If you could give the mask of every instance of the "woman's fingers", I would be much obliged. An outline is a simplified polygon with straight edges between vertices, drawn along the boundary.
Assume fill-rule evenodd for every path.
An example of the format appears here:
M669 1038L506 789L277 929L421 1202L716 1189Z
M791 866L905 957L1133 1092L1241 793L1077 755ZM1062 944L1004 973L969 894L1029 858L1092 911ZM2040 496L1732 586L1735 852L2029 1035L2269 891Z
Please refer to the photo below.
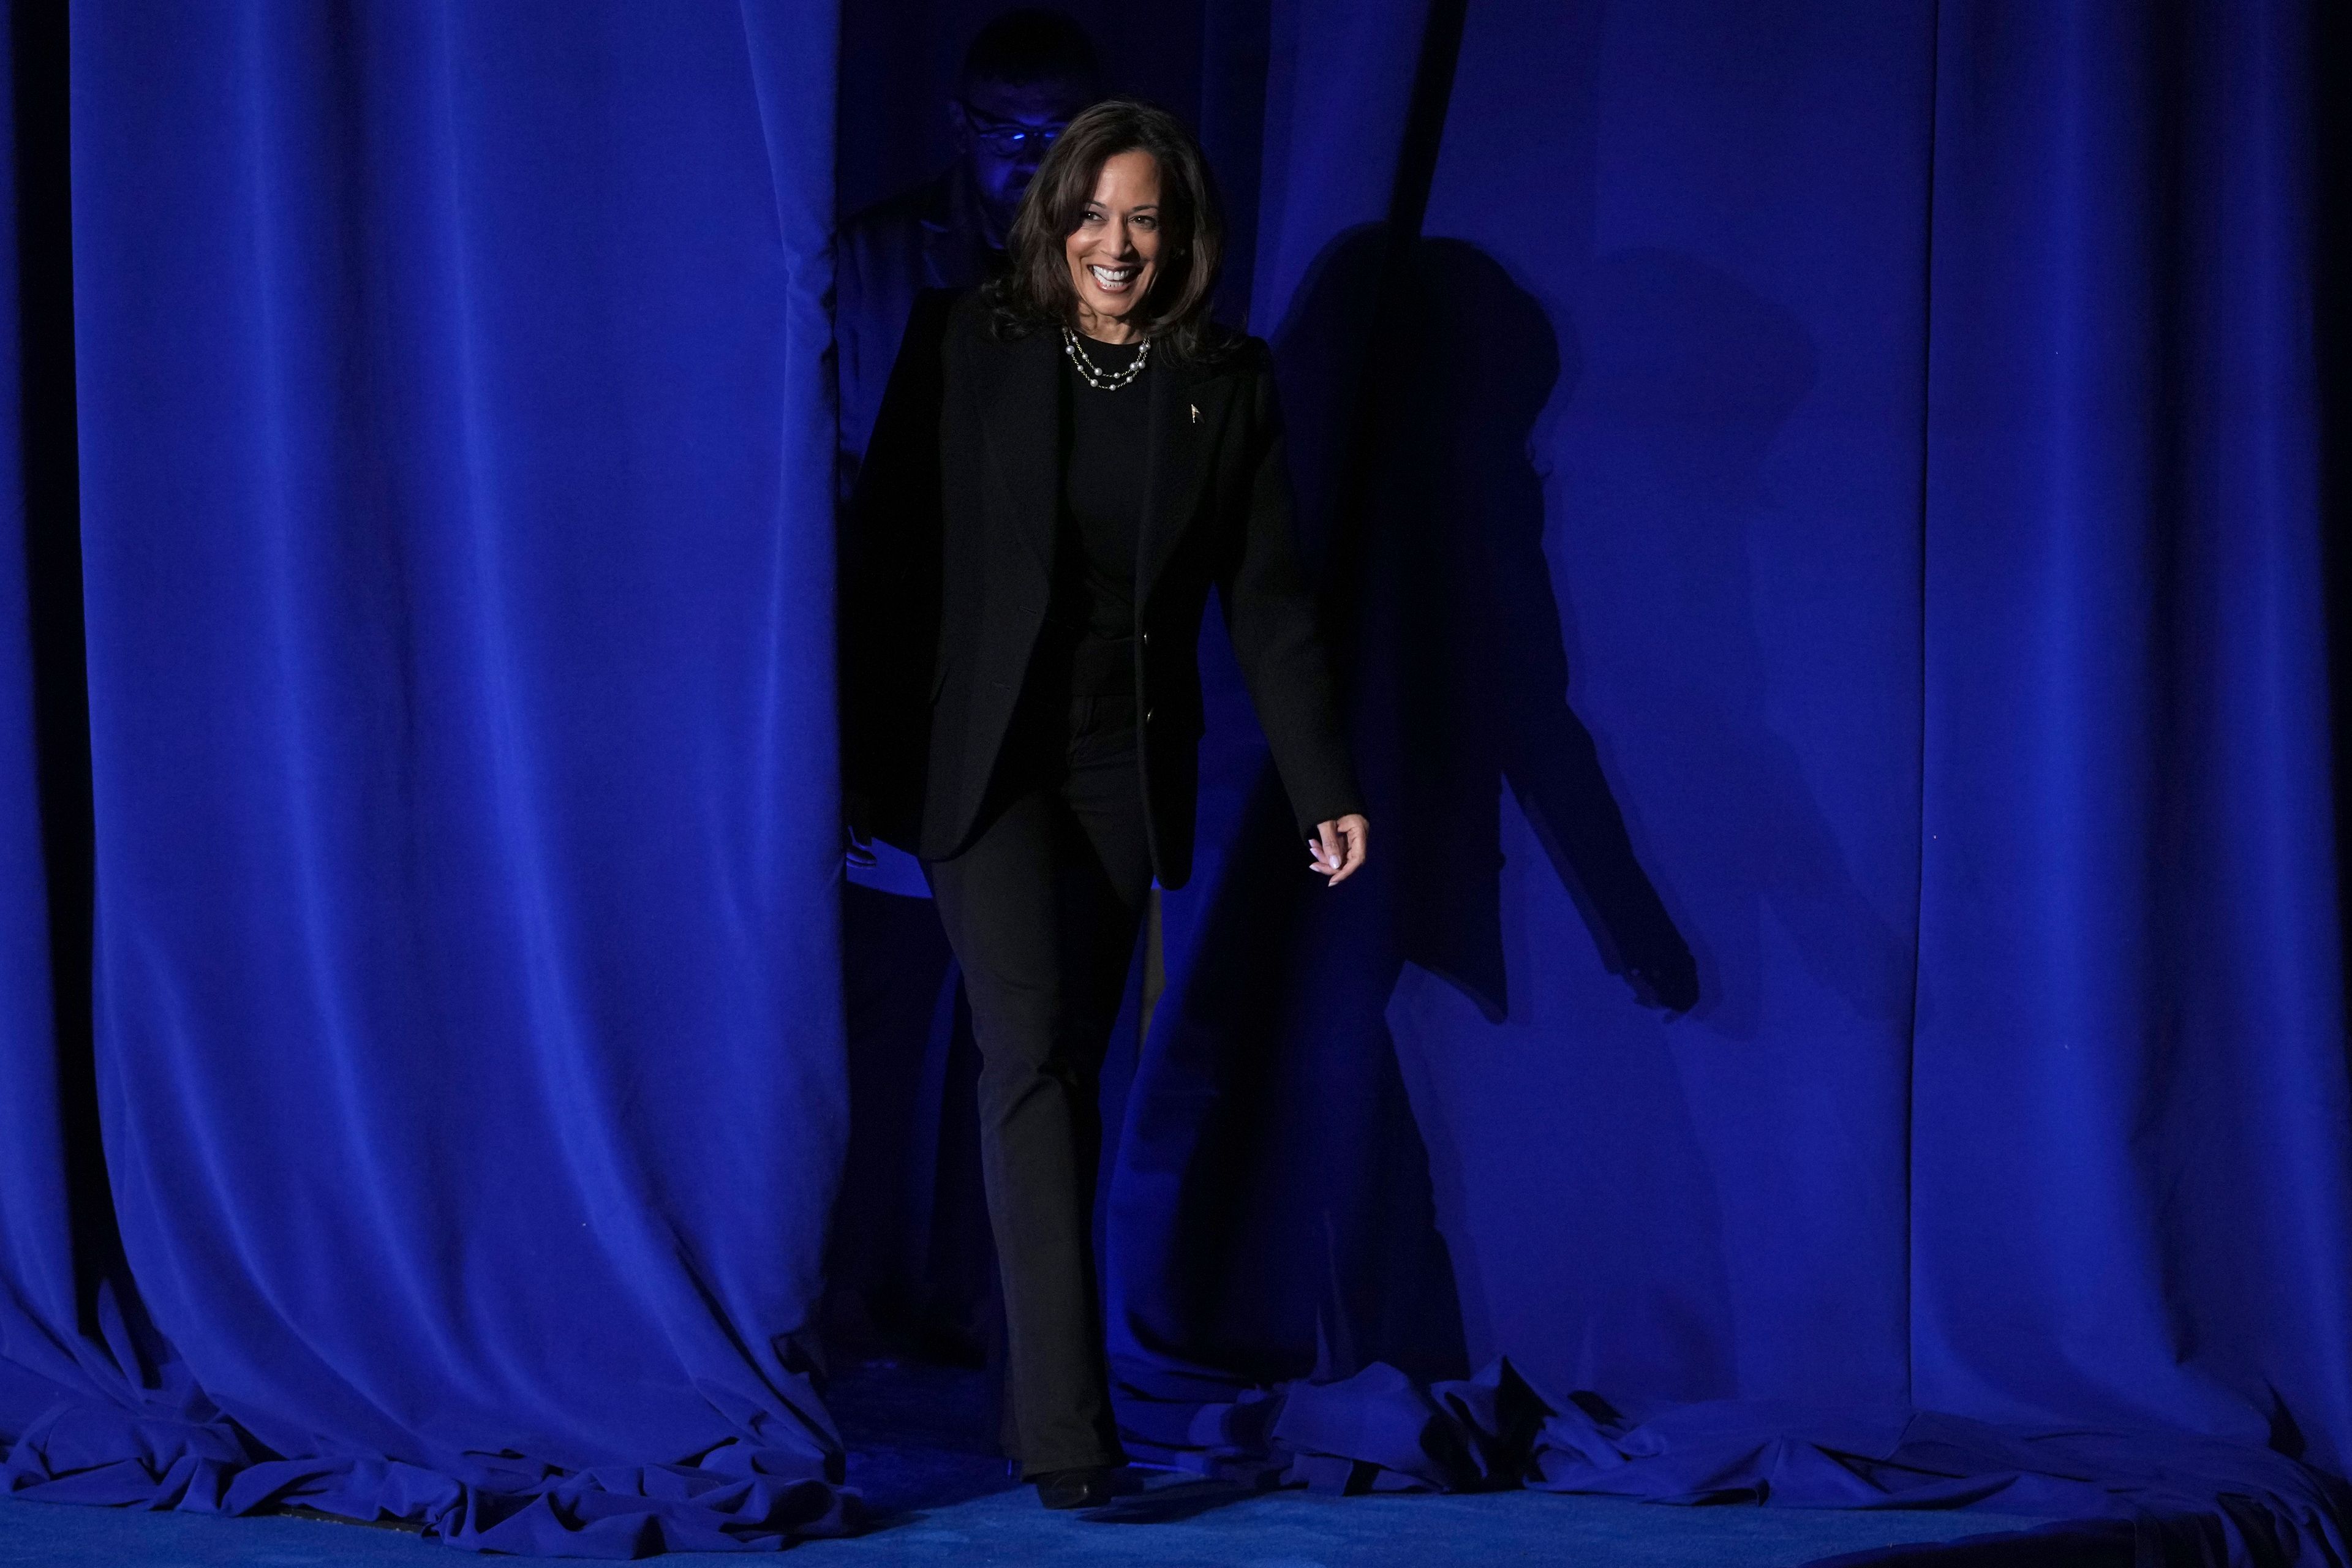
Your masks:
M1345 879L1365 861L1367 850L1368 825L1363 816L1354 815L1321 823L1318 828L1318 837L1307 841L1310 855L1310 868L1327 877L1327 886Z
M1334 826L1345 844L1344 858L1339 868L1329 879L1332 884L1346 879L1365 862L1367 851L1368 826L1364 817L1358 815L1351 815L1339 820Z
M1328 877L1336 875L1344 865L1345 854L1335 832L1336 824L1330 820L1318 825L1318 837L1307 840L1311 868Z

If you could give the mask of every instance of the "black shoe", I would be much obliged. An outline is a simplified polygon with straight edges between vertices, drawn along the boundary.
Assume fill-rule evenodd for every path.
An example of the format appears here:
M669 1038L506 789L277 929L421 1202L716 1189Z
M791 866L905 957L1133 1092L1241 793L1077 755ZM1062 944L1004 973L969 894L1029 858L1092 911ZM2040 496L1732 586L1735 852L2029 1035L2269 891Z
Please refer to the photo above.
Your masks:
M1042 1505L1047 1509L1068 1510L1098 1506L1131 1489L1124 1466L1096 1465L1047 1471L1032 1478Z

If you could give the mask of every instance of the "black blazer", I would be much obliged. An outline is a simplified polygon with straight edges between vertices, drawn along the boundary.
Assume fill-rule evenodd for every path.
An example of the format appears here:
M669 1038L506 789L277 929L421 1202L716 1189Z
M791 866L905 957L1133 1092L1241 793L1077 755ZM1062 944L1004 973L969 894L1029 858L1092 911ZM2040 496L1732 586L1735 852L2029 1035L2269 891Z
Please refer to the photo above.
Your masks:
M953 855L971 838L1046 609L1059 510L1059 333L993 340L979 290L924 290L919 298L886 390L841 542L840 650L845 804L852 825L929 859ZM1269 352L1262 339L1244 337L1211 363L1187 364L1157 356L1145 379L1153 398L1136 586L1137 690L1144 738L1139 775L1156 877L1164 888L1181 887L1191 872L1202 709L1195 648L1208 590L1213 584L1257 714L1304 838L1322 821L1362 810L1294 535L1293 501Z

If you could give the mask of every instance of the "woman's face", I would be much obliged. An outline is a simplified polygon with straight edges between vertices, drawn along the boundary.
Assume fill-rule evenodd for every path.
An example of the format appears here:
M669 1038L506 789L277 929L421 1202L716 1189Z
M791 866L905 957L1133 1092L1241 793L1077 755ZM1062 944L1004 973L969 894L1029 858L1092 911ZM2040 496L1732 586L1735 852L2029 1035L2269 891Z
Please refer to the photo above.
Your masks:
M1124 342L1132 334L1124 319L1147 293L1156 275L1156 259L1160 244L1159 174L1155 158L1142 150L1129 150L1105 160L1077 227L1066 237L1066 252L1078 304L1081 330L1108 342Z

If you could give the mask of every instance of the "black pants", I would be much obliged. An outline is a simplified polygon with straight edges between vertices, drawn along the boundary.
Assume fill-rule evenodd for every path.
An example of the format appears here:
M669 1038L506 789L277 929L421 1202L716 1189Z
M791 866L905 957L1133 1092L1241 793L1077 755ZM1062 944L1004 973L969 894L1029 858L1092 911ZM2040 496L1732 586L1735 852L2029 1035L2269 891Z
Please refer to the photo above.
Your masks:
M1097 1084L1152 878L1139 784L1131 676L1124 649L1089 644L1076 655L1049 652L1031 672L975 837L957 856L924 864L945 929L963 972L982 1065L979 1097L983 1176L1003 1290L1007 1336L1007 1448L1025 1474L1124 1460L1109 1404L1091 1231L1101 1132Z

